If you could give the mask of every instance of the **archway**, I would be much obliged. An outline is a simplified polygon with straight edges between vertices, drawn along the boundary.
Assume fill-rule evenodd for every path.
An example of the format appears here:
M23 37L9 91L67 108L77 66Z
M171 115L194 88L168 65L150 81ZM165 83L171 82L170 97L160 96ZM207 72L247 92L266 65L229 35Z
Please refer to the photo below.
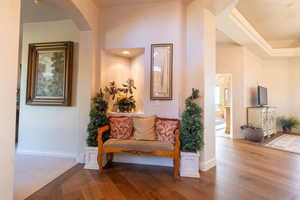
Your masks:
M19 64L19 53L21 49L19 37L21 28L20 27L21 22L20 18L21 14L21 0L5 0L1 2L0 15L1 42L3 45L0 49L1 54L0 65L0 83L3 96L0 101L1 102L0 111L1 126L0 164L1 168L0 179L0 188L1 198L9 200L13 200L13 183L15 134L15 117L16 103L15 103L17 79L17 71ZM82 140L85 132L83 124L87 121L90 98L96 85L97 79L97 67L100 59L97 53L100 48L99 31L99 11L92 1L88 0L84 1L62 1L55 0L56 5L64 9L80 30L79 43L80 43L78 64L87 68L78 82L78 90L82 92L79 101L84 103L78 105L78 120L80 125L77 137L77 147L76 152L77 156L81 153L84 142Z

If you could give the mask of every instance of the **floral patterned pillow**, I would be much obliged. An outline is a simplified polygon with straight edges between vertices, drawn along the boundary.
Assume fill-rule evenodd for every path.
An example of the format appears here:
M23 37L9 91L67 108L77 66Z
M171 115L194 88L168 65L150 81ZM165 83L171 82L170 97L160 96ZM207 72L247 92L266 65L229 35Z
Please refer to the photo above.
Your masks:
M128 139L132 137L133 131L133 124L132 119L131 119L128 117L111 117L110 120L110 126L111 130L110 134L110 138L119 139Z
M155 126L156 128L156 132L158 140L167 143L175 145L175 131L179 126L179 121L177 120L171 119L157 118Z

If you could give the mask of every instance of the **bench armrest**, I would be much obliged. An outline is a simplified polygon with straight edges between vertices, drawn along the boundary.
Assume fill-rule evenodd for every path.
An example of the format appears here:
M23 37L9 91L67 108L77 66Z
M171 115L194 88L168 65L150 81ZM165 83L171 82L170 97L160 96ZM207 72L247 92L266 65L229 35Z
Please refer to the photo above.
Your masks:
M98 147L102 147L103 145L103 134L110 129L109 125L105 125L107 126L103 126L98 129Z
M178 127L175 131L175 149L174 147L175 151L179 151L177 153L181 152L180 151L180 130Z

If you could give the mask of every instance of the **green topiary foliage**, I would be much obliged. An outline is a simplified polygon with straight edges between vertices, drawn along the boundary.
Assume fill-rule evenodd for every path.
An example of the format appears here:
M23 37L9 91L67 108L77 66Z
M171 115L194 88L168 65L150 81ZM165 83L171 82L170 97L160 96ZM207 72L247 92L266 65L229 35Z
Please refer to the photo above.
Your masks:
M181 140L181 150L184 152L196 152L202 148L204 144L203 137L203 133L204 129L201 120L203 110L193 101L200 97L199 94L199 90L197 89L192 89L192 96L188 97L185 102L186 108L182 115L181 134L180 138Z
M98 134L98 128L100 127L108 124L107 110L108 108L108 102L103 99L104 95L101 89L100 92L96 94L96 95L92 100L93 104L90 113L90 120L87 131L88 131L88 135L87 142L88 146L92 147L96 147L98 144L97 136Z

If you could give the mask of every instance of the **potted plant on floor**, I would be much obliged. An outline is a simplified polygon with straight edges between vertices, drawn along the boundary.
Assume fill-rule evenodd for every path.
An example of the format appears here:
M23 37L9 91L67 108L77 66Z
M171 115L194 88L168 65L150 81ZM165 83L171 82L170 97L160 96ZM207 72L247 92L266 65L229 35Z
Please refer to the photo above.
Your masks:
M300 122L299 121L297 118L293 117L280 117L278 120L279 123L284 133L291 133L292 129L298 126Z
M100 88L100 92L95 95L92 100L92 107L90 113L90 120L87 131L88 131L87 143L88 147L86 148L85 155L85 168L88 169L98 169L97 160L97 154L98 138L97 140L98 132L98 128L100 127L108 124L108 119L107 115L108 103L104 98L104 94ZM105 134L104 137L108 137Z
M204 128L201 120L203 111L195 101L200 97L198 89L192 89L192 95L186 99L185 104L185 110L182 115L181 134L180 138L181 142L181 167L180 172L181 176L193 177L198 178L200 177L199 172L199 150L201 150L204 145L203 134Z

